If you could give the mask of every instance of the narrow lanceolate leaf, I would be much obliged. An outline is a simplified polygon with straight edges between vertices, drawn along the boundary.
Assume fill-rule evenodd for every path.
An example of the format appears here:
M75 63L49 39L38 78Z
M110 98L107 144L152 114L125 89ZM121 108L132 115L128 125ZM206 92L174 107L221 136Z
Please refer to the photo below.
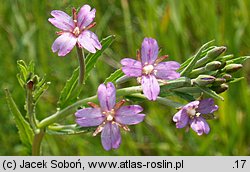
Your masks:
M202 51L206 49L211 42L214 42L212 41L211 41L207 43L202 46L198 51L193 58L189 63L184 69L185 70L181 71L181 76L188 76L188 75L193 69L197 61L201 58L202 52Z
M167 83L166 84L161 86L160 94L161 96L165 96L170 90L179 88L183 87L187 87L191 86L191 79L190 79L186 77L181 77L175 80L167 81Z
M181 98L190 102L190 101L194 101L195 100L194 96L186 92L187 93L182 92L174 91L175 95Z
M224 98L219 95L214 91L206 87L204 87L196 86L201 89L201 91L210 96L216 99L218 99L224 101Z
M245 62L246 60L250 58L250 56L242 56L244 57L240 57L230 60L226 61L227 66L229 64L236 64L234 63L238 64L241 64Z
M69 125L62 125L56 124L54 125L48 126L47 130L46 130L48 134L61 135L70 135L81 134L85 133L92 132L96 129L92 127L86 127L88 128L84 127L84 128L75 124Z
M36 86L36 89L34 90L33 97L35 104L36 104L41 96L48 88L50 84L50 82L46 82L45 79L45 77L41 79L41 82L40 80Z
M24 118L20 112L11 95L8 89L5 89L6 99L10 110L13 116L17 127L19 132L20 139L24 145L30 148L32 147L32 143L34 135L34 134L29 124Z
M179 71L179 72L183 70L191 61L194 57L195 56L193 56L189 58L184 62L182 63L180 67L177 71ZM202 51L201 56L202 57L204 57L207 53L207 52L215 47L216 46L211 46L207 48Z
M115 82L120 78L123 76L124 76L124 74L121 69L117 69L114 73L112 73L109 77L105 79L104 83L106 84L108 82Z
M68 80L67 81L62 91L61 92L58 103L59 108L64 108L69 104L76 100L79 94L80 94L81 88L80 88L76 90L76 88L78 84L79 68L75 69L70 79Z
M86 77L87 78L89 74L92 69L93 68L94 68L96 63L98 59L104 51L106 49L111 45L115 38L115 36L113 35L111 35L105 38L101 41L102 47L102 49L97 51L95 54L89 54L87 55L85 63L86 63L85 79L86 81Z
M246 78L242 77L239 77L241 78L233 78L233 79L228 82L230 83L235 83L244 79Z

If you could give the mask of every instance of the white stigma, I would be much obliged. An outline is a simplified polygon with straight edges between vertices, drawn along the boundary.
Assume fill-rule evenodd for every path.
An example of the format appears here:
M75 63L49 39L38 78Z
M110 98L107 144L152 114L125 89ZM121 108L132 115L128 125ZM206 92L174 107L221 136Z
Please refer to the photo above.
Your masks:
M80 34L80 30L79 27L75 27L73 31L73 33L76 37L77 36Z
M113 116L110 114L109 114L106 119L108 120L106 121L112 121L113 120Z
M148 65L144 66L142 70L143 74L149 75L147 74L149 74L154 70L154 66L152 65Z
M188 109L187 112L190 117L194 117L196 114L196 110L192 108L190 109Z

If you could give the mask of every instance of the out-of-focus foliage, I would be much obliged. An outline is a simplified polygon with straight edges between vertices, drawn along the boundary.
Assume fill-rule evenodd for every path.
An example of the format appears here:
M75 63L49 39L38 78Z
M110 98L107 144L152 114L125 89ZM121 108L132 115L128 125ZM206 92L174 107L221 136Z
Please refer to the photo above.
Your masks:
M55 113L60 92L78 64L75 50L65 57L59 57L51 51L51 46L56 36L56 29L48 21L51 10L58 9L71 13L71 7L80 8L83 4L87 3L96 9L96 27L92 29L96 32L100 40L110 35L116 35L116 38L110 48L105 51L90 74L80 96L85 97L94 95L99 84L105 81L108 76L120 67L120 60L125 57L135 57L144 37L154 37L162 49L161 55L168 54L170 60L175 60L181 63L193 55L201 45L211 40L215 40L215 45L227 46L227 53L237 56L250 55L250 18L250 0L244 0L212 0L208 1L184 0L112 0L102 1L98 0L88 1L72 0L54 1L6 0L1 2L0 11L0 55L1 59L0 68L0 105L0 136L1 144L0 155L27 155L27 151L19 139L17 129L6 103L4 92L4 88L8 88L22 114L24 114L25 93L18 83L16 61L22 59L26 61L33 60L36 67L34 71L42 76L46 73L47 80L52 82L50 87L41 97L36 110L38 120ZM122 132L122 144L118 150L107 152L101 147L100 136L92 137L92 133L66 136L46 135L42 143L43 155L250 155L250 108L249 104L250 90L250 62L246 61L242 70L235 74L247 78L231 85L228 91L222 94L225 100L216 102L220 107L216 115L217 119L209 122L211 129L210 135L198 136L192 131L177 130L172 122L172 117L176 110L153 102L147 102L143 103L144 111L147 115L144 122L136 126L131 126L131 133ZM74 118L70 117L60 123L70 124L74 123ZM129 84L136 84L135 80Z

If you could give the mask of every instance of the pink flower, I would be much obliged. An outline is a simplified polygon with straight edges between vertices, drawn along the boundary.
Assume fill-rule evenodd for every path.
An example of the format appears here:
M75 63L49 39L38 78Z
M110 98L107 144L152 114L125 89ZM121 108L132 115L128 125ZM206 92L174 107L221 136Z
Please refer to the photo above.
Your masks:
M58 56L64 56L70 52L77 43L79 47L83 47L90 52L95 53L97 48L99 51L102 47L100 43L96 34L88 30L91 28L96 24L92 23L95 17L95 14L96 10L91 8L89 5L83 5L77 15L75 8L72 9L73 17L70 17L69 15L62 11L58 10L52 10L51 15L55 18L50 18L47 20L62 31L56 33L60 35L54 42L52 46L52 50L53 52L57 52L58 50Z
M125 58L121 60L122 68L122 70L126 76L131 77L137 77L142 86L144 95L150 100L156 100L156 99L160 92L160 87L158 81L159 80L171 80L176 79L180 77L180 74L176 71L180 66L180 64L174 61L162 62L160 62L169 56L163 56L159 58L158 57L158 50L159 48L156 40L151 38L144 38L142 45L141 50L137 55L138 60L136 60L129 58Z
M98 88L98 98L101 106L99 106L93 103L88 104L93 107L88 108L84 108L79 110L75 113L76 119L76 123L83 127L98 126L96 130L93 135L95 136L101 132L101 136L102 144L105 150L116 149L120 146L121 140L120 128L122 128L126 131L130 131L127 125L134 125L139 123L143 121L145 114L140 114L143 110L142 106L136 105L122 106L126 101L121 101L116 104L116 90L113 83L109 82L106 87L103 83Z
M214 100L211 98L207 98L209 99L205 99L198 101L193 101L182 107L181 110L176 113L173 118L173 121L176 122L176 128L182 128L188 125L199 135L202 135L203 133L208 134L210 130L210 128L204 117L206 117L206 115L211 114L218 110L218 106L214 104Z

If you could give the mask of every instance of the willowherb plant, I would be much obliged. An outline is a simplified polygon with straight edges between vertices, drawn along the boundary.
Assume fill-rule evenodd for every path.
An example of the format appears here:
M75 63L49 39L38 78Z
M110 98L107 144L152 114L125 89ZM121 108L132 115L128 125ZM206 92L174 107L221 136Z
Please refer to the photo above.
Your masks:
M32 151L32 155L40 155L41 151L40 146L45 134L76 134L89 132L93 132L93 137L101 132L101 142L105 150L118 149L121 143L121 137L120 128L129 131L128 125L133 125L142 122L147 116L144 114L143 109L140 105L124 105L125 101L124 98L116 103L116 97L124 97L128 99L138 98L142 100L154 101L180 110L172 116L177 128L191 127L198 135L209 134L210 128L206 120L215 119L213 114L219 107L214 103L214 99L224 100L219 94L226 91L231 83L238 81L243 78L235 78L232 74L241 68L243 62L250 56L236 57L232 55L221 55L226 51L226 47L222 46L215 46L211 45L213 41L206 43L199 49L195 55L189 58L181 64L174 61L161 62L169 56L165 55L159 57L159 48L156 39L150 38L146 38L142 41L141 50L136 53L137 60L126 58L121 60L121 69L118 69L105 80L105 84L101 83L98 88L97 95L90 97L78 98L84 86L86 78L91 70L95 65L102 52L111 45L115 37L111 35L99 42L98 37L92 32L88 30L95 25L94 21L96 9L91 9L90 5L84 5L78 12L73 8L72 13L72 17L62 11L55 10L50 13L54 18L48 19L52 24L62 30L56 33L60 35L55 41L52 46L52 52L58 52L58 56L65 56L76 46L79 61L79 65L73 73L71 78L66 82L65 86L61 92L57 106L54 113L39 121L37 118L36 107L42 95L48 88L51 83L35 74L34 67L34 63L27 64L21 60L17 62L19 70L17 77L20 84L26 92L25 110L27 111L26 118L21 114L14 101L8 89L6 89L6 96L9 107L14 117L22 143ZM131 78L136 78L139 85L116 89L114 85L119 85L123 82L127 81ZM73 114L75 118L75 124L59 125L59 121ZM169 95L179 97L187 101L187 105L168 99ZM90 52L85 58L82 50L83 48ZM95 104L99 101L99 105ZM84 107L87 105L91 107Z

